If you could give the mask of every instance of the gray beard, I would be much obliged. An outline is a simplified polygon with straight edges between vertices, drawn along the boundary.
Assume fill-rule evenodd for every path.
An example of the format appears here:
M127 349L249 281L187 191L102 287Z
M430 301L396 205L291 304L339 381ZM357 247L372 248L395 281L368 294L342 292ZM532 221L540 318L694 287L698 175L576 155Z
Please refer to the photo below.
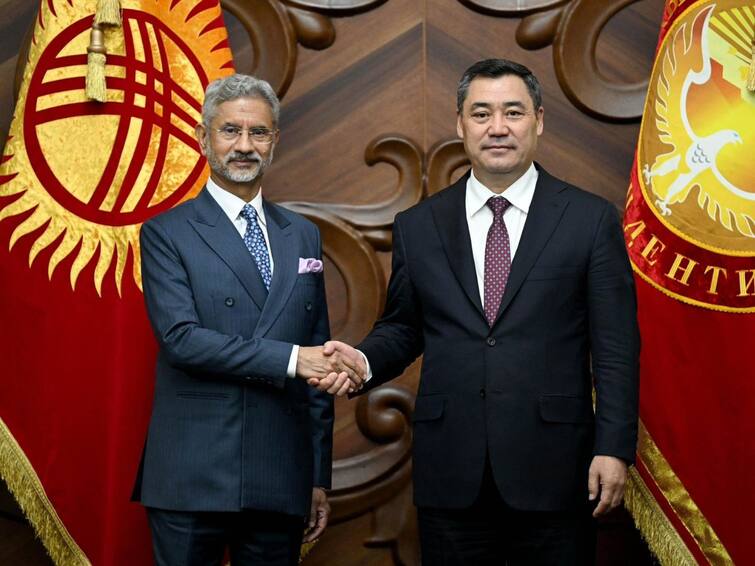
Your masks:
M263 160L255 153L254 155L257 159L257 166L254 170L246 171L233 171L227 166L234 154L230 153L222 162L217 156L208 141L205 148L206 158L212 172L221 177L231 182L238 183L251 183L262 177L265 171L271 163L273 158L273 152L272 148L267 159Z

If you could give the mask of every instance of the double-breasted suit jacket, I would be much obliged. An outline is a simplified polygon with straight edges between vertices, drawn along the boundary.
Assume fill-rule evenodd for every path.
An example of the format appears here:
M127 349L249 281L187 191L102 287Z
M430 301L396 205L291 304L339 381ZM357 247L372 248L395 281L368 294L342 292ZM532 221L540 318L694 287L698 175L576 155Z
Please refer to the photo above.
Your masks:
M299 273L299 258L321 258L319 230L302 216L263 200L274 270L269 294L253 259L236 229L205 187L198 197L146 222L141 231L143 289L150 320L159 344L153 410L134 496L145 505L164 509L190 511L235 511L246 507L308 516L312 486L330 487L333 413L332 397L308 386L304 380L286 377L293 343L301 346L318 345L329 339L329 326L322 273Z
M364 392L400 374L413 359L424 354L414 416L414 495L418 506L457 508L471 506L479 491L487 457L498 489L507 505L526 510L561 510L586 502L588 469L593 454L611 455L633 462L636 444L638 391L637 364L639 342L633 281L616 210L610 203L555 178L538 166L540 174L495 324L489 327L482 309L465 212L466 177L396 217L394 225L392 270L384 313L368 337L357 346L368 358L373 374ZM595 383L596 411L591 396Z

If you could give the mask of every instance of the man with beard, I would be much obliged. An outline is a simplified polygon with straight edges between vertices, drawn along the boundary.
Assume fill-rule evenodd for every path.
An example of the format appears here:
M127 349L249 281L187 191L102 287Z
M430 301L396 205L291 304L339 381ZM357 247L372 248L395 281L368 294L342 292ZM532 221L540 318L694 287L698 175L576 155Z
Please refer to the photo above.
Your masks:
M153 410L133 497L146 506L157 565L220 565L227 547L234 565L296 565L302 540L314 540L326 527L329 511L325 490L330 486L333 414L332 397L308 386L305 380L331 372L353 372L338 359L323 356L321 344L330 339L319 231L310 221L262 198L261 184L278 139L279 100L268 83L249 76L234 75L209 84L195 136L212 172L199 196L147 221L141 231L143 289L149 317L159 344Z

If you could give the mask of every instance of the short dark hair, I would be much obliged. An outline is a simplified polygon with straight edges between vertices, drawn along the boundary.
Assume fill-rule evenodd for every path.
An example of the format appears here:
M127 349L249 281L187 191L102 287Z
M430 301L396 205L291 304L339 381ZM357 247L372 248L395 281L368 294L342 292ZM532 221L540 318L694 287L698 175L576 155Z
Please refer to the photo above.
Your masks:
M464 102L467 96L470 83L477 77L492 78L497 78L508 75L514 75L520 77L526 85L536 112L542 105L542 94L539 82L533 73L524 65L505 59L487 59L476 62L465 71L459 82L457 90L457 113L461 114Z

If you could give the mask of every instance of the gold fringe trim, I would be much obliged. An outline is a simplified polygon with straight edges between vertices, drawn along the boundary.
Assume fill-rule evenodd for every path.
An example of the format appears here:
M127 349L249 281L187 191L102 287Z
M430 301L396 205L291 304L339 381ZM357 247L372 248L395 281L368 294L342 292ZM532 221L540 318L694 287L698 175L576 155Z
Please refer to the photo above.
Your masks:
M42 543L53 562L58 566L92 566L90 561L71 536L49 500L37 475L25 454L2 419L0 417L0 476L5 482L24 514L31 524L37 537ZM299 562L301 563L318 541L304 543L301 548ZM229 561L228 566L232 566Z
M639 424L638 447L638 452L646 468L674 512L684 525L711 566L730 566L732 562L731 557L716 533L664 456L650 435L641 420Z
M91 563L69 533L49 500L39 479L30 462L1 418L0 419L0 474L41 541L54 563L59 566L91 566Z
M633 517L636 525L647 544L663 566L696 566L697 562L675 529L657 503L635 468L631 467L624 497L624 505Z
M99 0L97 5L94 23L99 24L115 26L121 26L121 8L119 0Z

